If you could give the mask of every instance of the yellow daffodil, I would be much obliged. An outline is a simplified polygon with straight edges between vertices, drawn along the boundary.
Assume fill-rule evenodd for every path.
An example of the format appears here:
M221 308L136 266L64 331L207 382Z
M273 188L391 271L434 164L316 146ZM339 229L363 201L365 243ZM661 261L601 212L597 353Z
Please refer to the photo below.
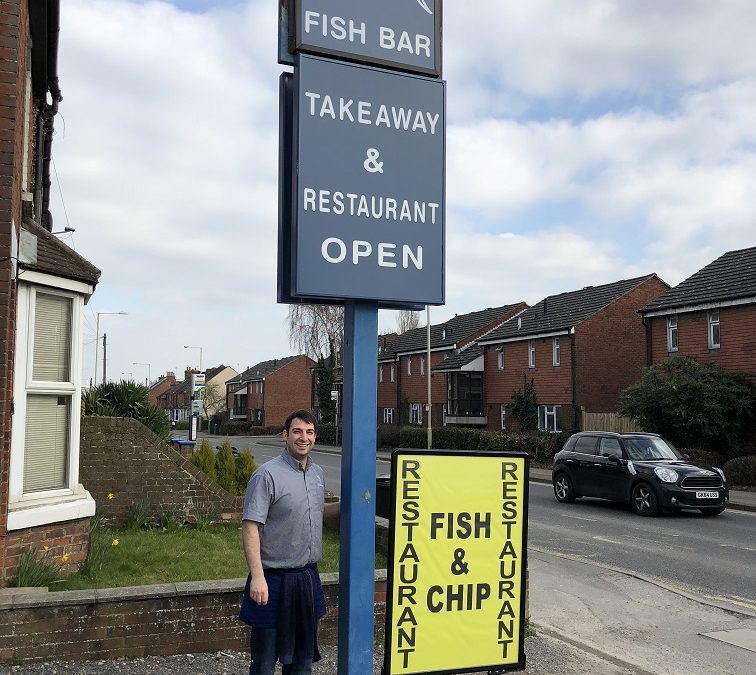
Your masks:
M69 557L69 555L67 554L63 554L61 557L61 559L64 563L68 561Z
M107 499L110 500L112 500L114 498L114 494L112 493L108 493L107 495Z
M44 552L49 552L49 550L50 550L48 546L44 546L43 549Z
M119 539L116 538L112 540L112 546L118 546L120 542L119 543Z

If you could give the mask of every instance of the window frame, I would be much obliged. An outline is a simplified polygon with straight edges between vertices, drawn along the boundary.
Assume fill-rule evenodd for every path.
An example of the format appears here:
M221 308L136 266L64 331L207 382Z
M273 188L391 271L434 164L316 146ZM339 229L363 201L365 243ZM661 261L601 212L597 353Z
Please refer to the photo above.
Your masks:
M708 336L708 349L719 349L721 346L721 336L720 309L712 309L707 312ZM714 333L716 329L716 341L714 338ZM715 314L717 318L713 318Z
M552 365L555 367L559 367L561 364L561 354L560 337L554 337L552 341Z
M395 365L391 363L390 370L390 382L395 382Z
M411 377L412 373L412 357L410 356L411 357L407 357L407 377Z
M425 374L425 358L424 356L420 356L419 368L419 372L420 376L424 376Z
M538 430L549 433L559 433L561 430L561 405L538 405ZM549 424L550 420L554 422L553 427Z
M379 383L383 383L384 374L384 370L383 365L380 365L379 368L379 374L378 372L379 378Z
M386 407L383 410L383 424L393 424L394 408Z
M409 403L410 411L410 425L422 426L423 422L423 410L424 404L420 403Z
M507 406L506 404L500 404L500 426L501 430L506 430Z
M505 364L504 347L502 346L496 349L497 357L497 370L505 370Z
M679 351L679 343L678 320L677 315L668 316L666 321L667 331L667 351L670 353Z
M56 502L68 496L80 499L84 491L79 484L80 414L77 404L81 399L82 334L81 330L84 302L83 295L74 291L35 283L19 283L15 358L14 405L11 445L8 501L10 506L17 503ZM66 457L66 469L63 487L24 492L24 477L26 430L27 397L32 395L67 397L69 404ZM37 299L39 295L59 296L70 300L70 330L68 350L69 364L68 380L58 382L33 379L35 327ZM18 526L9 509L8 529L18 529L32 525L26 524L38 518L39 514L22 514L19 519L25 522ZM57 522L65 518L48 517L42 513L42 523ZM81 515L93 515L94 501L90 498L92 513Z
M528 340L528 346L527 344L528 352L528 368L533 369L536 367L536 347L535 340Z

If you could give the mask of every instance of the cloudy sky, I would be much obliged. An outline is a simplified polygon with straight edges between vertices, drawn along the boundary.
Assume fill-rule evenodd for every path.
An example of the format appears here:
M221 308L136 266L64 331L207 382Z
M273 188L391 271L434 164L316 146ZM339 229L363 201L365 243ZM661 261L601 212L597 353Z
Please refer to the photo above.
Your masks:
M446 0L444 8L444 77L447 81L447 305L432 310L434 324L459 313L520 301L534 303L547 295L654 272L673 286L727 250L756 246L756 40L756 4L751 0L527 0ZM87 308L83 379L93 376L96 313L125 311L127 316L100 315L100 333L108 333L108 377L143 379L163 372L198 365L201 346L203 369L222 363L238 368L290 353L285 306L276 305L278 108L277 7L276 0L63 0L59 68L63 96L54 144L53 207L56 231L70 225L76 232L61 238L102 270L101 281ZM380 328L394 328L394 313L381 311Z

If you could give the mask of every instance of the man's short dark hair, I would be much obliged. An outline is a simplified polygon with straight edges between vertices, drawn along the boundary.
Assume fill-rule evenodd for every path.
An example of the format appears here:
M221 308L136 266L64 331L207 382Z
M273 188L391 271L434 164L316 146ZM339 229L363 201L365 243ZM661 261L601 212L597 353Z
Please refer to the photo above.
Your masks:
M299 419L307 424L311 424L315 427L315 431L317 435L317 421L315 415L310 411L301 409L303 410L297 410L291 413L286 419L284 425L284 430L288 435L293 419Z

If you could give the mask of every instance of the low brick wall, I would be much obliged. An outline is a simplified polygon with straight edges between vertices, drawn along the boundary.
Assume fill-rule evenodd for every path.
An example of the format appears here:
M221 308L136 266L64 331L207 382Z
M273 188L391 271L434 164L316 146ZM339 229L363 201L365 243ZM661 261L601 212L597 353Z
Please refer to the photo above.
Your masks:
M0 594L0 662L25 663L55 660L97 660L229 650L247 651L249 638L248 628L237 620L245 579L181 583L139 587L48 593L43 591L7 589ZM338 636L338 574L322 574L329 612L321 623L320 639L323 644L336 644ZM375 610L376 638L382 639L385 610L386 570L377 570L375 579Z
M20 557L27 550L37 551L37 557L46 556L60 566L65 574L76 572L88 553L90 518L85 518L31 528L8 531L5 537L5 547L0 549L0 588L4 587L15 578ZM49 550L44 553L45 546Z
M89 416L81 419L80 481L98 503L98 509L110 522L121 523L125 519L131 506L140 502L154 511L176 506L191 515L193 509L210 507L219 511L228 520L240 518L244 498L231 495L168 445L164 443L140 422L129 418L111 418Z

